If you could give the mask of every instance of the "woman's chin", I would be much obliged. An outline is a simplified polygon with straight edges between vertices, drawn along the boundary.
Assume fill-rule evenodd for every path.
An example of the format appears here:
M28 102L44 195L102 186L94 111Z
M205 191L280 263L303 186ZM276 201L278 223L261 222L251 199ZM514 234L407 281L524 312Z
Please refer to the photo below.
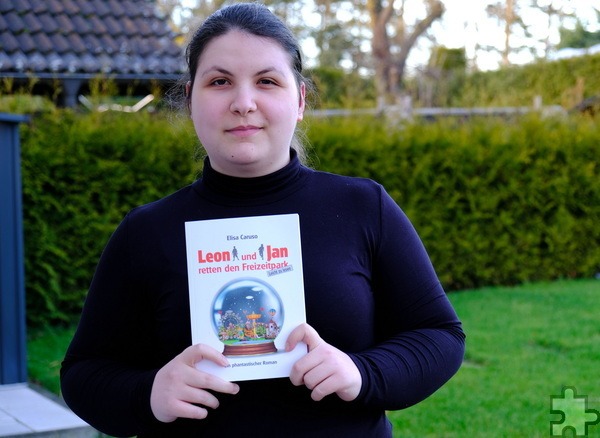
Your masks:
M273 154L261 153L254 144L252 147L244 148L238 148L234 151L230 151L230 153L221 164L220 168L215 167L215 169L231 176L248 177L256 177L265 175L277 171L286 165L289 161L289 150L279 158L273 156Z

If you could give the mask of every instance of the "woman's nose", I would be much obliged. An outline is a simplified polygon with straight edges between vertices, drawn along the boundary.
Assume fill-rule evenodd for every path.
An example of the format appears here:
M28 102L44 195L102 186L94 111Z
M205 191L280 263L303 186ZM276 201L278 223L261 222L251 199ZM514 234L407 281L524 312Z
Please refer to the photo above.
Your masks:
M239 88L236 92L230 106L230 110L235 113L244 116L251 112L256 111L256 104L253 92L245 87L243 88Z

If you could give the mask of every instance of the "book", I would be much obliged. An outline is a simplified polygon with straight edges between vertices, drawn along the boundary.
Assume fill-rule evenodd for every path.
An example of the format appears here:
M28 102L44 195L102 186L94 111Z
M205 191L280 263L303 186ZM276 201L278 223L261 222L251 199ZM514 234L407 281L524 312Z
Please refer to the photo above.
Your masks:
M290 352L285 352L285 342L290 332L306 320L299 218L297 214L261 216L195 221L185 223L186 248L192 339L193 344L202 343L221 351L228 359L230 366L224 367L207 360L200 361L195 367L230 381L289 377L291 366L307 352L306 344L300 343Z

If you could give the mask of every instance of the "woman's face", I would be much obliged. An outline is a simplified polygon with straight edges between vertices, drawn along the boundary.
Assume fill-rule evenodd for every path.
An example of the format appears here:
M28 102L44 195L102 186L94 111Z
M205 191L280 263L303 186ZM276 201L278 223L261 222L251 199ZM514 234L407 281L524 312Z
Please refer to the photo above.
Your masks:
M276 41L235 30L214 39L207 44L199 60L197 70L190 93L190 111L196 132L210 159L212 168L220 172L231 176L244 177L262 176L280 169L289 162L289 149L297 122L303 118L305 91L304 84L298 87L292 69L289 55Z

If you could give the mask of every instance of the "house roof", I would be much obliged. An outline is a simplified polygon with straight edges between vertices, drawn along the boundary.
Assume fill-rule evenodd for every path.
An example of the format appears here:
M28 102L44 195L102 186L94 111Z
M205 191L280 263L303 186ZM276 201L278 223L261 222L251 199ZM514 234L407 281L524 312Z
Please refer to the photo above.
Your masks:
M67 77L72 76L89 77L101 74L119 77L168 79L178 76L185 71L182 49L174 42L175 35L169 27L166 18L159 15L153 1L143 0L1 0L0 5L0 76L31 75L41 77Z

